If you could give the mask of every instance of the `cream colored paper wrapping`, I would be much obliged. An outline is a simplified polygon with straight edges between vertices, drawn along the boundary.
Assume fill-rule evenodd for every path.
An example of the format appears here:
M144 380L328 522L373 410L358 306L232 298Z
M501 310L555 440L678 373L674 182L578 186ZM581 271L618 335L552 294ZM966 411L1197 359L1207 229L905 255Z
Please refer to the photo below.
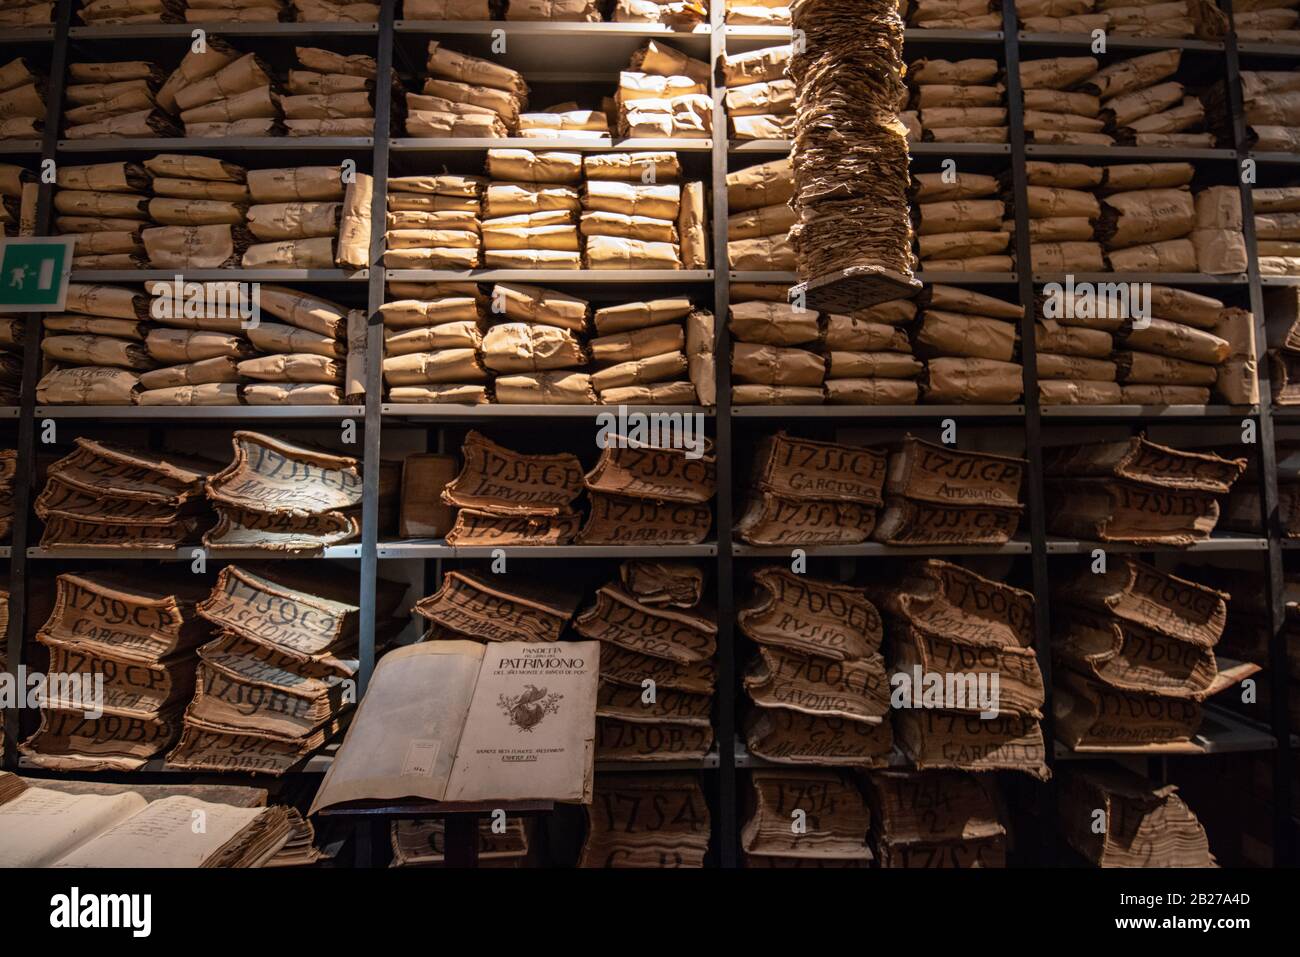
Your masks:
M374 180L370 175L355 172L353 180L345 190L335 263L341 267L358 269L365 268L370 264L370 253Z
M270 268L311 269L332 269L335 265L335 240L330 237L322 237L255 244L249 245L242 258L242 267L248 269Z
M624 269L681 269L682 265L677 246L670 243L650 242L602 236L591 236L586 241L587 268L601 270Z

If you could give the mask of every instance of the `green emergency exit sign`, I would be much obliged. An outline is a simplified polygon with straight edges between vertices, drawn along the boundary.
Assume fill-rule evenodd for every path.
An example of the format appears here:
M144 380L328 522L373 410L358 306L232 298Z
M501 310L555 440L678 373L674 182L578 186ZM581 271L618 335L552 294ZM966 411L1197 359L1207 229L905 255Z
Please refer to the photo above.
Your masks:
M33 311L60 311L64 308L75 239L71 237L24 237L0 240L0 312Z

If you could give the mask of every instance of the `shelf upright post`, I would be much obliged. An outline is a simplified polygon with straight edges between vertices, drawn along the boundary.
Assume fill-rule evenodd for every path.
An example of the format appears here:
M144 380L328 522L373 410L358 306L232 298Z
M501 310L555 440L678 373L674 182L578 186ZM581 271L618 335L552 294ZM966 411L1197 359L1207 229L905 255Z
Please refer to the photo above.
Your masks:
M1052 717L1052 677L1050 617L1048 600L1049 584L1043 476L1042 420L1037 380L1034 283L1030 248L1026 159L1017 16L1013 3L1003 3L1004 50L1014 206L1016 267L1020 302L1023 308L1020 329L1027 469L1024 483L1031 554L1035 649L1046 695L1041 726L1045 749L1044 759L1050 769L1054 764L1054 733ZM1037 828L1042 839L1038 841L1039 864L1051 865L1055 862L1056 786L1051 780L1038 789L1035 811Z
M739 830L735 773L736 707L736 682L734 636L735 593L732 548L732 484L733 450L731 408L730 339L727 327L729 300L729 263L727 251L728 200L726 183L730 139L725 107L725 88L721 80L721 59L726 50L724 4L719 0L710 4L710 58L713 105L711 169L712 177L712 252L714 271L715 442L717 491L715 496L717 625L717 673L715 697L715 739L718 752L717 795L720 825L717 829L720 867L736 868Z
M16 472L13 488L7 643L7 664L15 676L21 663L26 628L28 577L27 550L35 466L35 394L40 363L41 315L29 313L25 318L25 329L18 429ZM54 10L53 36L51 41L45 124L42 137L41 163L55 160L62 108L69 40L68 35L73 0L57 0ZM17 743L20 733L19 710L11 707L3 712L4 768L12 771L17 765ZM54 184L40 183L36 214L36 235L50 235Z
M1241 196L1244 241L1246 245L1250 308L1254 319L1260 397L1256 438L1256 461L1259 471L1262 528L1268 540L1265 594L1269 607L1269 646L1270 726L1276 741L1273 765L1273 866L1295 866L1295 844L1291 813L1291 757L1288 700L1288 662L1286 630L1285 584L1278 513L1278 477L1267 351L1266 321L1257 251L1251 184L1255 177L1246 175L1251 162L1247 146L1245 117L1240 80L1240 62L1235 26L1227 33L1225 53L1225 83L1236 151L1235 167ZM1224 0L1223 6L1232 24L1233 13L1231 0Z

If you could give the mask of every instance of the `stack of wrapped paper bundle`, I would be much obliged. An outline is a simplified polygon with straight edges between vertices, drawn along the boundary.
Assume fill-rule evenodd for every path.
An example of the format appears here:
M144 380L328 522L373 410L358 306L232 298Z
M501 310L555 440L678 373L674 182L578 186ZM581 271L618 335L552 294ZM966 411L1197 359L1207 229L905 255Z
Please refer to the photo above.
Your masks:
M297 47L295 50L300 68L288 70L286 93L280 100L286 130L290 136L333 136L364 137L374 135L376 129L373 96L377 68L374 58L362 54L346 55L319 48Z
M1045 748L1040 723L1046 693L1034 648L1034 596L945 561L931 559L909 567L895 585L870 584L867 588L885 613L891 653L891 674L904 676L907 682L894 685L895 730L900 746L919 771L934 768L978 771L1017 770L1046 781Z
M181 712L195 688L196 646L209 639L210 626L198 616L196 605L206 597L207 587L167 576L144 583L120 572L64 573L56 579L53 611L35 638L49 650L49 673L66 676L55 696L42 702L40 727L20 748L33 764L46 769L69 771L135 770L173 744L179 732ZM81 695L67 679L81 681ZM95 609L113 609L111 617Z
M916 403L919 392L916 380L925 367L912 356L912 345L901 325L915 316L915 306L907 300L894 300L849 313L825 316L784 302L786 290L773 284L736 284L731 293L768 297L731 304L729 323L733 341L732 356L733 402L737 404L820 404L903 405Z
M1209 148L1216 144L1215 134L1204 131L1207 110L1199 97L1189 94L1184 84L1170 78L1179 70L1181 51L1176 49L1156 52L1109 64L1084 81L1080 88L1081 92L1099 96L1101 107L1100 117L1105 121L1107 129L1120 144L1164 148Z
M726 110L731 128L730 135L733 140L786 140L792 138L794 129L795 99L794 81L786 77L786 68L792 54L792 45L788 44L732 55L723 54L722 65L724 83L727 89L725 97Z
M1276 464L1278 493L1277 519L1282 537L1290 539L1300 538L1300 447L1291 442L1277 441L1276 446ZM1223 528L1247 532L1259 538L1266 535L1261 519L1263 513L1258 469L1254 462L1250 462L1240 482L1235 485L1224 506L1221 522ZM1235 599L1242 597L1238 593L1251 592L1250 601L1234 605L1234 621L1230 624L1240 642L1240 635L1251 631L1251 619L1256 616L1255 600L1264 598L1259 583L1250 581L1250 573L1243 570L1240 576L1225 579L1221 587L1233 594ZM1266 665L1268 661L1266 632L1255 632L1260 635L1259 643L1250 647L1250 653L1233 656L1247 658Z
M517 135L522 138L560 140L579 140L607 144L610 138L609 118L603 110L580 109L576 102L570 101L554 105L540 112L526 112L520 114Z
M1026 460L1013 456L959 450L918 440L909 434L890 455L884 502L874 534L875 541L896 545L1005 544L1018 529L1023 507L1018 499Z
M391 269L463 270L477 267L480 263L480 220L485 180L481 177L445 174L390 177L388 184L384 264Z
M860 588L792 573L781 566L766 566L753 572L751 596L737 612L737 625L759 647L744 676L744 687L753 705L744 723L749 753L778 764L884 767L892 746L888 681L880 648L883 633L879 613Z
M92 26L109 26L126 24L171 23L182 22L186 0L83 0L77 13L83 23Z
M393 854L392 867L443 867L446 861L445 838L446 829L445 819L412 820L399 819L390 824L390 840ZM507 816L504 821L504 830L499 832L497 823L489 818L480 818L478 825L476 866L486 868L510 868L527 866L530 845L531 821L519 816Z
M428 74L419 95L407 93L406 133L418 137L450 137L495 138L511 136L518 129L520 111L526 108L529 90L527 83L519 72L491 61L462 54L445 47L438 41L430 41L426 66Z
M208 598L198 606L199 614L217 628L217 639L199 648L200 661L194 697L185 711L180 740L166 758L170 768L280 775L323 747L340 729L340 719L356 701L357 647L360 613L357 576L314 568L309 575L296 573L284 562L265 567L230 565L223 567ZM406 588L380 579L376 597L376 615L386 623Z
M1300 290L1292 287L1265 290L1265 314L1269 329L1270 386L1273 403L1282 406L1300 405Z
M41 190L34 174L22 166L0 162L0 224L3 228L3 235L9 237L35 235L35 226L36 202Z
M732 25L788 26L792 23L789 0L725 0L725 24Z
M1253 187L1252 194L1258 263L1261 275L1300 275L1300 187L1263 188Z
M1300 70L1252 71L1242 70L1241 75L1241 93L1245 117L1247 146L1259 152L1300 153ZM1214 110L1224 128L1231 128L1228 116L1228 99L1224 84L1220 83L1212 92Z
M1226 624L1228 595L1192 581L1179 578L1127 556L1112 556L1107 570L1099 573L1084 567L1052 588L1053 608L1060 604L1062 614L1053 614L1053 657L1057 665L1053 701L1057 737L1069 747L1127 747L1185 741L1200 727L1201 702L1259 669L1253 665L1237 665L1220 671L1214 651Z
M35 504L35 512L45 525L40 544L46 548L154 549L168 551L195 541L199 533L212 522L203 497L203 482L216 469L214 463L171 453L159 453L127 448L79 437L74 451L48 467L46 484Z
M304 23L378 23L381 8L378 3L350 2L344 0L289 0L296 21Z
M1122 36L1198 38L1209 40L1222 40L1227 32L1227 16L1208 0L1143 0L1022 0L1016 9L1021 29L1037 33L1090 33L1098 29ZM1242 16L1237 13L1238 27Z
M1102 247L1094 237L1102 209L1092 190L1099 188L1106 178L1106 170L1078 163L1060 163L1028 161L1026 167L1030 249L1031 261L1035 272L1054 273L1097 272L1105 270ZM1010 196L1011 180L1005 176L1003 182ZM1040 359L1040 377L1044 377Z
M676 50L654 40L632 54L627 70L620 72L619 83L611 110L617 114L618 136L629 138L708 138L712 132L713 101L710 95L710 71L707 63L689 57Z
M1115 765L1103 765L1082 770L1067 769L1061 782L1058 809L1059 826L1067 843L1097 867L1174 868L1217 867L1203 827L1172 784L1158 787L1128 769ZM1095 825L1099 809L1104 830L1099 833Z
M1004 84L1000 80L1001 68L994 58L975 58L956 61L924 59L914 61L907 67L911 94L909 105L919 125L921 141L927 142L976 143L1005 143L1007 139L1007 113Z
M616 0L611 22L636 23L659 23L675 28L694 27L708 22L709 6L705 0L643 0Z
M1226 495L1245 468L1245 459L1224 459L1214 454L1186 451L1150 443L1144 436L1121 441L1068 446L1055 449L1045 456L1049 512L1048 529L1052 533L1090 541L1186 546L1209 537L1219 519L1219 504L1215 496Z
M600 404L621 405L713 405L714 401L713 339L714 325L712 312L694 308L687 297L676 297L598 308L593 317L595 335L586 343L595 369L589 379ZM500 383L498 379L498 401L504 401Z
M587 829L578 866L584 868L702 868L708 848L711 830L710 812L697 775L676 773L638 774L598 774L595 778L592 804L586 808Z
M913 772L883 771L869 775L873 841L877 859L881 868L1005 868L1006 829L1001 820L996 785L989 776L946 771Z
M256 54L246 54L223 64L214 72L174 90L174 102L187 137L223 138L283 135L281 96L278 83L272 75L270 66Z
M873 856L866 839L870 824L870 811L850 771L819 769L765 769L751 771L752 796L747 802L751 813L740 834L746 867L784 867L867 867Z
M878 508L882 505L887 459L886 451L801 438L779 432L760 440L749 475L749 492L744 509L735 526L735 534L743 543L760 546L847 545L868 541L875 527Z
M0 317L0 406L19 406L22 387L23 354L26 331L26 320L15 316Z
M24 28L44 26L53 22L54 2L25 2L25 0L13 0L0 9L0 26Z
M601 641L601 672L597 703L596 758L611 761L652 762L703 759L713 744L712 712L717 626L715 611L704 601L705 575L701 569L687 562L632 561L621 564L618 579L599 588L593 604L574 618L574 630L584 637ZM634 662L644 663L646 669L630 681L627 676ZM655 692L647 702L645 678L654 681Z
M1106 122L1101 116L1101 99L1095 91L1081 89L1081 84L1098 72L1099 63L1094 56L1063 56L1021 61L1020 76L1023 95L1025 133L1027 142L1056 145L1113 145L1116 139L1106 131Z
M675 152L592 154L582 158L586 180L582 193L582 231L584 238L584 257L588 269L707 269L710 264L711 235L704 183L697 180L681 181L681 169Z
M165 77L164 71L155 64L147 61L117 61L113 62L72 62L68 68L68 82L65 88L64 135L68 140L113 137L168 137L181 135L181 130L172 117L160 109L156 97Z
M0 541L8 541L11 535L13 514L13 482L16 474L17 452L13 449L0 449L0 499L3 503L0 507ZM0 599L0 630L0 634L7 634L8 595L6 591ZM0 671L5 670L0 666Z
M1239 42L1291 44L1300 44L1300 0L1238 0L1233 6L1233 26Z
M569 545L578 533L582 515L573 508L582 491L582 464L571 453L523 454L504 447L473 430L466 434L461 450L463 462L460 473L441 490L441 500L456 509L454 524L446 536L447 544L473 546L542 545Z
M504 20L523 21L594 22L601 22L602 19L599 0L506 0Z
M216 553L229 550L257 549L292 554L319 554L326 547L354 541L360 535L361 473L357 460L248 431L236 431L232 437L234 459L226 468L208 478L205 490L217 513L217 524L203 535L204 546ZM391 481L392 471L382 470L389 483L380 493L384 498L396 490Z
M85 166L59 165L56 176L57 189L54 200L56 233L75 236L73 269L121 269L144 268L147 260L142 232L150 223L152 177L144 167L132 161ZM235 186L235 200L222 200L210 209L211 214L222 211L228 220L242 222L245 207L238 203L246 193L242 186ZM185 199L165 196L158 199L159 214L165 218L174 206L184 208Z
M41 320L44 333L41 344L43 359L50 365L36 386L38 404L113 405L134 405L141 390L140 374L156 367L147 347L151 300L145 293L131 288L91 284L69 283L64 313L48 314Z
M1000 0L907 0L902 6L903 16L909 27L924 29L967 30L996 31L1002 28L1003 21Z
M660 436L608 436L596 465L582 480L588 493L589 514L577 538L577 544L608 545L702 544L714 525L711 504L716 488L716 460L710 439L697 434L688 448L670 448L663 444L677 438L685 438L686 417L676 420L682 429L673 429L671 420L665 423Z
M453 402L475 404L491 401L489 378L479 355L487 312L487 299L474 283L441 283L426 285L411 283L389 283L389 295L407 295L380 306L385 338L383 370L389 401L396 403L430 403ZM390 192L390 205L397 198Z
M726 179L728 198L727 244L729 267L734 271L794 271L796 265L794 252L789 239L789 230L796 220L789 203L794 191L792 165L788 157L728 173Z
M1015 270L1011 252L1015 221L1007 222L1007 204L997 197L999 186L997 176L962 172L953 179L940 172L913 175L911 194L913 226L917 239L917 252L923 269L938 271L1007 272Z
M1023 307L989 295L945 285L926 286L919 298L919 318L912 336L914 349L926 364L921 386L923 402L942 404L1003 404L1016 402L1023 393L1023 369L1018 360L1019 323L1024 311ZM893 303L903 312L903 300Z
M489 149L487 155L488 186L480 225L484 263L488 268L519 269L554 269L573 270L582 268L582 246L575 216L580 206L577 187L583 179L583 159L580 153L541 152L519 149Z
M186 22L199 24L254 23L271 23L291 19L287 0L185 0L186 7L184 14Z
M483 575L479 573L455 570L444 573L437 591L417 602L411 610L429 623L422 640L470 640L479 642L516 641L555 643L565 637L580 601L580 595L560 585L542 583L507 575Z
M39 138L44 128L46 115L45 94L45 77L35 72L25 57L19 57L0 67L0 140Z

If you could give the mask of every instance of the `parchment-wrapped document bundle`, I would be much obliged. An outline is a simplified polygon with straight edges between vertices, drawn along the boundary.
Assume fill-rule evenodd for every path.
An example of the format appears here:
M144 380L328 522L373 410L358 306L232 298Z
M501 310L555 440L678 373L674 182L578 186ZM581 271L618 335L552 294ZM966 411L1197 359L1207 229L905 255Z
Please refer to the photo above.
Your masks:
M749 815L740 834L747 867L866 867L873 858L867 839L871 815L855 777L849 771L822 769L764 769L751 771L750 780L751 794L747 802ZM793 825L797 818L802 821L801 827Z
M1201 702L1259 670L1256 665L1234 663L1220 671L1213 651L1226 626L1228 596L1212 588L1161 571L1135 559L1112 554L1103 573L1082 569L1053 588L1054 625L1053 652L1057 667L1053 697L1056 734L1068 747L1089 750L1184 744L1201 724Z
M1007 830L1002 822L994 779L990 776L943 771L908 772L882 771L871 774L869 796L872 813L872 831L876 857L881 868L1004 868Z
M909 0L899 7L909 27L920 29L974 30L1001 30L1003 22L1000 7L995 0L925 0Z
M634 437L610 435L595 467L583 477L588 496L589 511L576 543L593 545L612 544L699 544L705 541L713 525L712 500L716 490L716 460L710 439L699 435L697 451L660 445Z
M734 171L726 174L729 216L727 228L729 267L734 270L759 271L793 271L796 267L794 252L789 239L789 231L795 220L795 215L789 204L794 188L792 166L789 157Z
M791 14L788 0L725 0L725 23L729 25L786 26L791 25Z
M708 848L711 826L710 812L697 776L679 773L637 774L600 774L596 777L593 801L587 809L587 831L578 866L588 868L701 868Z
M583 609L574 620L574 631L601 643L601 671L597 702L597 758L610 761L647 762L702 759L713 745L712 694L716 679L716 615L704 596L704 572L687 562L636 561L620 565L619 578L599 588L591 605Z
M592 801L594 710L601 648L596 642L528 643L513 641L483 644L469 641L435 641L394 650L379 662L363 703L312 804L311 812L364 801L475 801L539 799L588 804Z
M1300 187L1280 187L1276 188L1256 188L1252 190L1256 236L1256 249L1260 271L1264 275L1300 275L1300 249L1296 248L1300 240Z
M915 352L924 360L925 370L921 381L923 402L947 404L1005 404L1017 402L1023 394L1023 368L1019 361L1019 322L1024 310L1022 306L982 293L936 283L926 287L918 299L920 306L913 335ZM905 308L908 301L894 301L875 308L882 311L890 307Z
M209 639L210 625L197 614L197 605L206 597L207 588L198 582L169 577L144 583L117 572L64 573L56 578L54 610L35 637L49 650L49 674L65 676L56 688L53 683L42 705L40 727L20 748L32 763L51 770L116 771L135 770L172 747L180 731L182 710L195 689L196 646Z
M1022 29L1035 33L1092 34L1096 29L1121 36L1187 38L1196 37L1208 40L1223 40L1228 26L1226 15L1213 3L1206 0L1025 0L1015 9ZM1236 25L1240 35L1242 27L1242 14L1238 12ZM1000 29L1000 25L983 29Z
M11 535L13 515L13 485L17 467L17 451L13 449L0 449L0 542L7 542Z
M1300 72L1293 70L1242 70L1240 74L1242 103L1246 128L1246 141L1257 152L1300 153L1300 119L1295 111L1300 104ZM1230 139L1231 109L1225 81L1220 80L1206 95L1210 112ZM1276 11L1293 15L1296 11Z
M725 103L732 140L786 140L792 137L795 125L795 83L785 74L793 52L791 43L732 55L722 55L722 70L726 88Z
M1226 495L1245 469L1245 459L1225 459L1215 454L1185 451L1155 444L1140 436L1124 441L1071 446L1049 451L1044 460L1049 532L1090 541L1186 546L1209 537L1218 522L1220 511L1218 496Z
M889 685L881 649L883 631L879 613L860 588L792 573L780 566L765 566L753 572L749 598L737 612L739 630L757 646L744 675L744 687L751 703L743 726L749 753L777 764L878 767L886 764L893 743L889 719Z
M918 256L925 270L969 272L1012 272L1014 268L1014 214L1003 200L997 197L999 182L995 176L970 173L957 174L953 183L944 173L915 174L912 183L912 216L917 239Z
M24 57L18 57L0 67L0 141L8 140L39 139L44 129L47 110L45 100L46 77L34 69L34 65Z
M910 566L895 584L867 587L884 612L891 655L890 675L902 674L908 681L895 689L895 732L900 747L917 769L1015 770L1045 781L1049 776L1040 722L1046 693L1033 644L1033 595L950 563L932 559Z
M1242 42L1289 44L1300 42L1300 11L1297 4L1287 0L1276 2L1269 0L1242 0L1234 6L1233 25L1238 38Z
M25 2L25 0L17 0L6 5L0 12L0 26L18 27L23 28L48 25L53 20L54 2Z
M1008 133L1006 97L1001 65L993 58L973 58L954 61L928 58L915 60L908 66L909 96L907 102L909 108L903 118L910 132L909 141L964 143L1006 143Z

